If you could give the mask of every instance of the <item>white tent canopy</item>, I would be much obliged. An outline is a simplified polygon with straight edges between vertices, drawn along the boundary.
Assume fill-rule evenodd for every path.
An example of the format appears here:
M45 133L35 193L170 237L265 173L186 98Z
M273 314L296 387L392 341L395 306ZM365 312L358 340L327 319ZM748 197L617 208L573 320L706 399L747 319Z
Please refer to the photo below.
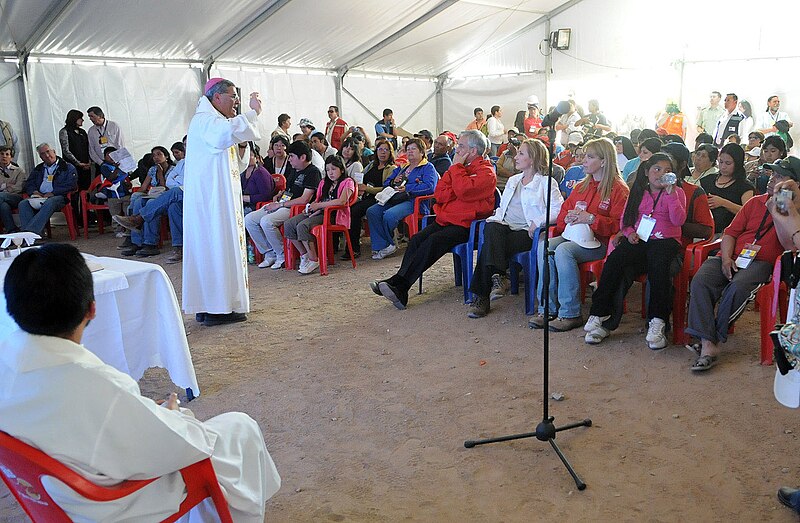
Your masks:
M768 95L780 94L790 114L800 114L800 98L788 87L796 83L798 56L793 56L789 36L782 35L769 16L742 17L753 5L737 0L722 5L676 0L666 9L661 2L625 0L413 0L391 3L381 2L293 0L231 0L222 4L205 0L137 0L133 2L90 0L0 0L0 119L10 122L22 139L20 160L31 167L34 143L55 142L67 111L98 105L123 129L130 150L139 156L155 145L169 145L184 135L206 75L229 77L246 93L258 89L267 103L260 125L265 136L274 128L278 113L290 113L296 126L302 116L324 129L328 104L340 105L343 118L370 131L385 106L393 109L398 123L409 131L462 129L471 118L473 107L503 106L507 128L531 93L551 105L573 90L580 104L594 97L619 131L652 125L653 116L670 100L677 101L691 121L711 90L736 93L752 102L754 111L764 111ZM550 50L543 42L550 30L572 28L572 46L566 51ZM779 0L769 10L782 20L800 15L800 3Z

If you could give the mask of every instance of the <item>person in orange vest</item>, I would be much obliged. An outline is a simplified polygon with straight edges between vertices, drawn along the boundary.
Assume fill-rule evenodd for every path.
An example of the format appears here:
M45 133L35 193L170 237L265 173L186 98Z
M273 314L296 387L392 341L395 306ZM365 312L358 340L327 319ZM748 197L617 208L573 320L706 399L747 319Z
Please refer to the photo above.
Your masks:
M687 123L684 115L680 110L677 104L671 102L666 105L665 111L661 113L657 119L657 125L656 123L657 132L663 130L665 135L677 135L685 140L686 136Z

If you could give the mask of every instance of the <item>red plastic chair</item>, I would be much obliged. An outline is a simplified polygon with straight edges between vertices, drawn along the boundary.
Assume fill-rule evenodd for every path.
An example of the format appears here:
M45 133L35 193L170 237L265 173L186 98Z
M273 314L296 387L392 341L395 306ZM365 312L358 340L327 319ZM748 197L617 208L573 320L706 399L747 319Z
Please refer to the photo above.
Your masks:
M773 343L769 334L774 328L780 314L780 318L785 318L788 307L788 287L781 279L781 257L779 256L775 262L771 281L758 289L755 298L755 303L760 315L760 356L762 365L772 365L773 359ZM720 249L721 240L716 240L696 248L694 252L694 273L714 249ZM734 324L729 327L729 334L734 332ZM688 340L684 332L684 338Z
M420 210L421 203L427 201L432 201L434 197L433 194L425 195L414 197L414 205L412 214L405 217L403 221L408 228L409 238L413 237L420 229L420 222L425 215ZM432 207L429 211L432 212Z
M356 267L356 263L349 233L349 228L332 223L332 215L333 211L342 209L354 205L358 200L358 191L354 191L346 206L334 206L325 208L323 216L323 224L312 228L311 233L315 236L317 245L317 250L320 266L320 275L328 275L327 264L335 265L335 259L332 236L336 232L343 233L346 240L347 247L352 263L354 270Z
M61 508L52 500L45 490L41 482L42 476L49 476L57 479L82 496L93 501L101 502L117 500L133 493L157 479L123 481L117 485L106 487L95 485L82 476L38 449L0 431L0 476L33 522L60 523L72 522ZM179 511L163 521L163 523L172 523L206 498L211 496L222 523L233 523L225 497L219 485L210 459L205 459L179 470L186 485L187 495L179 507Z
M66 205L58 212L62 212L65 216L65 220L68 226L68 229L70 240L75 241L77 238L77 226L75 222L71 201L74 191L66 193L65 197L67 201ZM48 220L46 227L46 233L47 237L52 237L52 233L50 224ZM23 198L27 199L29 197L27 194L23 194Z
M96 176L92 181L88 189L89 190L81 190L79 194L80 200L84 233L84 238L88 240L88 214L90 210L97 211L105 210L110 212L107 204L95 204L90 202L89 197L89 193L97 190L97 187L101 184L103 180L101 176ZM98 214L97 224L99 234L104 234L104 223Z
M286 179L283 175L279 174L270 174L275 184L275 188L276 194L285 190L287 183Z

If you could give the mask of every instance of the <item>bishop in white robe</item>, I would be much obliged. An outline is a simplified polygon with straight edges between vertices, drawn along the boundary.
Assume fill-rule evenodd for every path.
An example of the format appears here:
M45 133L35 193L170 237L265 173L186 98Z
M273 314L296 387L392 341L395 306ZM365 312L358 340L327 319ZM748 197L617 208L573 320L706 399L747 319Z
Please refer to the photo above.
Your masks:
M182 295L183 308L186 313L196 313L201 322L207 314L221 320L214 324L245 320L244 313L249 312L249 295L246 245L240 175L240 157L237 150L237 143L261 139L255 123L262 107L257 93L251 93L249 109L237 117L236 110L239 102L234 85L226 80L215 78L206 83L205 95L201 97L188 131L185 165L183 272Z

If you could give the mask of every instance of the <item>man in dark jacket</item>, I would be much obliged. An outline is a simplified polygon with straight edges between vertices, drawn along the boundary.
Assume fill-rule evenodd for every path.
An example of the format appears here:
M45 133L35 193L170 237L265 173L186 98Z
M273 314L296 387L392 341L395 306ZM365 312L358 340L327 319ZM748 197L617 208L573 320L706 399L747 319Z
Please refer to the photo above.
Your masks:
M62 209L68 202L67 197L68 193L77 189L77 173L75 167L56 155L55 151L49 144L43 143L37 147L37 151L43 162L36 166L31 173L25 185L24 192L29 195L29 199L25 199L19 204L20 224L22 230L41 234L53 213Z
M475 129L460 133L452 166L447 170L437 184L434 194L436 202L433 208L436 220L413 236L410 241L399 270L395 275L386 280L372 282L370 286L375 293L385 297L401 310L406 308L409 289L422 273L457 245L468 241L471 222L476 219L482 219L491 215L494 209L496 184L496 176L490 162L484 158L487 144L483 134Z

